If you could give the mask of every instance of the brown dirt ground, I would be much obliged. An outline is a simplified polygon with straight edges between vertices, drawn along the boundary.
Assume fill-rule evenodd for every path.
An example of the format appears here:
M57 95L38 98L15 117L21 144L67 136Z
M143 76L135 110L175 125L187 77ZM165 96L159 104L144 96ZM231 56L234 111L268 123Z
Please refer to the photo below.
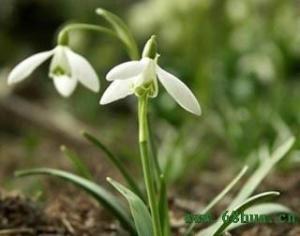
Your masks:
M45 202L41 202L27 198L18 193L12 193L8 194L3 192L0 195L0 235L18 235L22 236L41 235L74 235L78 236L115 235L123 235L118 231L119 227L110 217L105 211L85 195L78 190L70 188L70 189L61 190L57 197L52 196ZM298 213L300 209L299 193L300 175L296 171L287 176L279 173L273 175L266 180L260 190L275 189L281 191L282 195L278 201L288 206ZM249 226L236 230L231 234L234 236L296 236L300 235L300 225L295 225L282 224L280 225L261 225ZM179 199L174 198L169 200L174 212L172 215L182 215L182 212L193 207L193 201ZM215 210L214 214L221 212L222 205L218 207L220 208ZM179 231L178 231L173 235L180 235ZM176 226L176 216L173 221ZM197 202L196 204L198 207L201 203Z
M127 235L119 231L120 227L107 213L84 193L70 185L54 179L44 178L32 178L21 180L15 180L12 176L14 171L18 169L41 166L53 167L70 170L70 164L59 152L59 143L48 137L45 137L31 155L30 159L24 157L26 149L22 143L22 137L1 137L0 162L0 182L1 186L0 195L0 235L29 236L63 236L68 235L72 236ZM223 171L218 171L219 165L202 173L192 180L185 186L170 191L170 202L172 221L174 228L174 235L180 235L178 227L181 223L179 219L186 211L203 206L211 200L233 176L236 172L223 168ZM300 174L296 169L292 169L287 172L273 172L260 186L259 191L270 190L277 190L281 192L280 202L288 206L296 212L300 212ZM248 226L234 231L231 235L238 236L300 236L300 225L282 225L262 225ZM90 158L86 161L100 184L105 184L105 176L111 176L121 179L118 175L95 149L85 146L76 149ZM213 212L216 216L221 213L233 196L231 194L224 199L223 203L219 204ZM216 178L218 175L218 181L211 181Z

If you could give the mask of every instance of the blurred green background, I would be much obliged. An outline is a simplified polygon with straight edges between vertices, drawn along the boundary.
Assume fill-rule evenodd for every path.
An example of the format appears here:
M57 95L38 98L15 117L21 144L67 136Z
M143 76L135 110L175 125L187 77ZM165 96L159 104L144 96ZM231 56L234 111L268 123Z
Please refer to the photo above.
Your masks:
M151 102L151 116L160 158L168 174L169 180L175 180L188 169L196 171L213 163L218 166L217 161L225 159L232 163L242 164L253 154L265 147L271 148L291 134L299 137L300 108L300 2L296 0L287 1L275 0L153 0L144 1L123 0L0 0L0 60L1 90L8 90L5 80L8 72L15 64L24 58L37 52L47 50L55 46L57 30L65 23L76 22L83 22L106 25L102 19L93 12L96 7L102 7L119 15L129 26L141 49L150 35L157 34L160 56L160 65L181 78L194 92L199 99L203 110L203 114L199 119L182 110L161 87L159 97ZM136 111L134 98L126 99L107 106L99 106L98 102L106 86L105 75L111 67L129 59L124 49L117 40L96 33L76 31L71 36L71 48L85 56L97 70L102 86L100 94L92 94L80 86L69 100L58 97L51 81L47 76L48 65L44 65L33 74L30 79L13 89L13 93L34 104L46 104L55 110L66 111L77 119L94 127L96 133L111 145L116 145L116 139L136 141L135 112ZM1 136L21 136L29 139L22 144L30 147L38 145L39 135L32 129L8 126L5 120L5 111L1 111ZM129 156L136 156L137 152L128 143L118 142L118 151ZM299 159L295 150L292 159ZM298 141L296 148L300 146Z

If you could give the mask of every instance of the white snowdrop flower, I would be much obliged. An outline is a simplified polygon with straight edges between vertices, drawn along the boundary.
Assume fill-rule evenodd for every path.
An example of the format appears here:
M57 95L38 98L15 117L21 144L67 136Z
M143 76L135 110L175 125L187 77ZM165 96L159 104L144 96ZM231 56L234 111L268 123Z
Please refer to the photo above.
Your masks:
M196 98L188 87L183 82L173 75L161 68L157 63L157 59L155 38L153 35L148 41L145 46L142 59L138 61L129 61L116 66L109 71L106 77L107 80L112 82L104 93L100 101L100 104L104 105L126 97L129 95L135 94L138 96L147 90L149 97L156 97L158 92L158 81L160 82L169 94L179 105L188 111L197 115L201 115L201 108Z
M97 75L95 71L88 61L85 58L71 50L70 48L64 45L57 45L53 50L38 53L31 56L19 63L10 73L8 77L8 84L14 84L19 82L23 80L29 76L35 69L48 59L52 57L51 63L50 64L49 75L53 80L55 87L60 94L65 97L68 97L72 94L76 87L78 82L94 92L98 92L100 88L100 84Z

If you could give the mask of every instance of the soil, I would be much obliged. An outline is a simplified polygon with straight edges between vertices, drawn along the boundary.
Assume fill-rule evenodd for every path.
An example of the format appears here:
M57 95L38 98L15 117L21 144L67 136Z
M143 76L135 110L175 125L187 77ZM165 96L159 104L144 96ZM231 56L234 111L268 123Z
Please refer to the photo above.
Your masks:
M119 231L120 227L102 208L77 189L60 189L57 197L52 196L46 202L42 202L35 199L30 199L19 193L9 193L2 191L0 197L0 235L19 235L25 236L38 235L42 236L67 235L81 236L114 235L126 235ZM288 175L277 173L272 174L263 184L259 190L278 190L282 193L278 201L289 207L296 212L300 212L300 203L299 199L300 189L300 177L299 172L295 171ZM300 226L291 224L281 224L279 225L254 225L241 228L232 232L233 236L300 236ZM176 227L176 222L180 221L177 216L180 215L197 205L197 207L206 203L200 201L196 203L187 199L183 200L173 196L170 199L170 205L172 208L172 221L174 228L174 235L181 235L179 228ZM224 209L221 204L213 213L218 214ZM206 183L199 183L197 189L199 186L208 187ZM212 186L213 191L214 193L214 186Z
M0 210L0 235L29 236L85 236L126 235L121 229L117 222L113 220L111 216L84 193L80 190L64 182L49 178L41 177L27 178L23 180L17 180L12 176L15 170L34 167L50 167L68 170L72 169L70 164L58 150L61 143L52 137L48 137L41 133L42 139L36 147L32 148L33 144L24 143L23 134L10 136L1 136L0 164ZM225 163L215 161L218 165L203 171L184 185L171 188L169 195L170 212L173 228L173 235L181 235L183 213L205 206L229 181L236 172ZM284 172L278 171L271 173L259 187L258 192L269 190L277 190L281 192L279 202L289 207L296 212L300 212L300 174L295 168ZM97 182L105 185L105 176L112 176L120 181L122 179L99 152L85 143L80 148L76 145L70 146L89 158L85 160L95 175ZM300 225L285 224L277 225L254 225L241 228L232 232L232 236L300 236ZM211 212L215 215L220 214L233 197L233 193L231 193ZM125 139L120 142L133 142L127 145L132 148L134 141Z
M116 226L105 218L105 213L85 196L78 196L71 201L65 197L59 197L56 199L45 205L22 196L19 194L3 194L2 192L0 202L0 235L20 235L25 236L38 235L42 236L67 235L80 235L84 236L95 235L112 235L112 233L116 232Z

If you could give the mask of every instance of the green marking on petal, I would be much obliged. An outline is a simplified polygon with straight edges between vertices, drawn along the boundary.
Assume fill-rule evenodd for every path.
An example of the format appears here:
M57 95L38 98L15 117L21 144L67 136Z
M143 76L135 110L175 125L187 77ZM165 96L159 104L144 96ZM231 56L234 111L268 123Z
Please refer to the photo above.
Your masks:
M67 74L65 70L60 66L56 66L51 73L56 76L61 76Z
M157 95L157 91L158 87L154 80L151 81L141 85L134 88L134 92L137 97L143 96L146 95L149 97L155 97Z

